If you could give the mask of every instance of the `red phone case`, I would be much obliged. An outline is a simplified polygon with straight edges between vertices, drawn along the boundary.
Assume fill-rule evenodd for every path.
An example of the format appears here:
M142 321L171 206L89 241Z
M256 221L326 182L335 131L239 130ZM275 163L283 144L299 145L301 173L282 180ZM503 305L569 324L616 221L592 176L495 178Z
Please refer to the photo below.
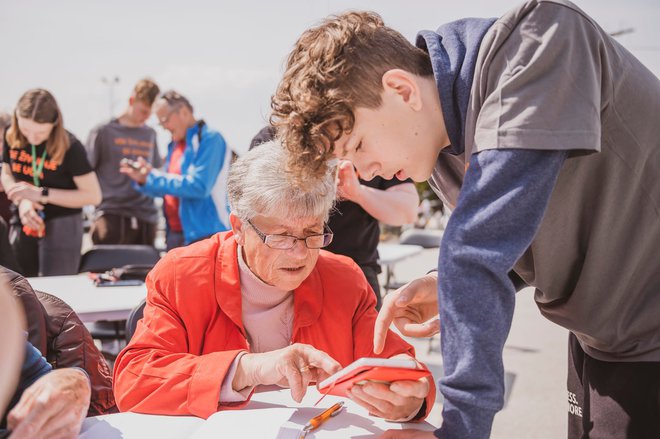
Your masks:
M323 388L319 388L319 392L323 394L328 394L337 396L346 397L346 391L359 382L368 380L371 381L379 381L389 383L402 380L416 380L431 375L431 372L427 369L414 369L384 366L364 366L355 370L348 375Z

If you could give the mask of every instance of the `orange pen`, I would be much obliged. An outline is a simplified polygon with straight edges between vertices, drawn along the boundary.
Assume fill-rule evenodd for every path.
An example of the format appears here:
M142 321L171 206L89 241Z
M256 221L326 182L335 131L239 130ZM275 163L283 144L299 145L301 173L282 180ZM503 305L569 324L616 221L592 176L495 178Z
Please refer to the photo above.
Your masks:
M317 428L330 418L335 416L340 413L344 406L344 402L342 401L335 404L317 416L309 420L307 424L303 428L301 437L304 438L307 433Z

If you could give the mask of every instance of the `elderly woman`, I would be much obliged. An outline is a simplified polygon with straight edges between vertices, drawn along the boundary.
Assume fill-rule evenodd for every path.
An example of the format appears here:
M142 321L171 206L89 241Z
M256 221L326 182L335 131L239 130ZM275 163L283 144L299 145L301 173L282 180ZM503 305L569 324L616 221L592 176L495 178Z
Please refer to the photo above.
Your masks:
M317 382L359 358L373 355L373 329L376 318L375 297L360 269L348 258L319 250L330 243L333 233L324 226L335 197L334 176L328 173L323 179L294 183L286 171L287 156L278 144L268 143L250 151L233 164L228 183L232 230L168 253L147 277L147 302L144 314L130 343L117 358L114 371L114 392L120 410L156 414L209 416L220 409L245 405L255 386L274 384L290 387L293 400L300 401L310 383ZM424 379L417 381L400 381L390 386L375 382L353 387L350 397L374 414L392 420L423 419L432 406L435 390L432 381ZM380 357L414 356L413 348L390 331Z

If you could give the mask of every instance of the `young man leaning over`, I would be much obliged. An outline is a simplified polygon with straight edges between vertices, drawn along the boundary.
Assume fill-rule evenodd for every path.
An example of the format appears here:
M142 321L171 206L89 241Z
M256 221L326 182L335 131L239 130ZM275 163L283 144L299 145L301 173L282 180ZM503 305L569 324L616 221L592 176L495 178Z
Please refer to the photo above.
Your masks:
M320 173L332 154L352 160L363 179L378 176L430 180L437 193L454 209L441 245L438 270L387 297L375 328L375 351L382 348L382 334L394 319L404 333L433 334L439 323L423 324L440 312L444 375L439 384L444 397L443 424L434 434L441 438L487 438L496 412L502 408L504 392L502 350L510 328L518 281L536 288L535 298L543 316L570 330L568 384L573 403L582 409L569 413L569 437L660 437L660 270L657 263L660 238L660 186L657 175L660 164L660 80L578 8L568 1L530 0L497 19L465 19L417 34L416 48L373 13L353 12L330 18L302 34L289 58L284 77L273 99L273 120L292 155L292 165L302 173ZM397 437L432 437L425 433L410 432Z

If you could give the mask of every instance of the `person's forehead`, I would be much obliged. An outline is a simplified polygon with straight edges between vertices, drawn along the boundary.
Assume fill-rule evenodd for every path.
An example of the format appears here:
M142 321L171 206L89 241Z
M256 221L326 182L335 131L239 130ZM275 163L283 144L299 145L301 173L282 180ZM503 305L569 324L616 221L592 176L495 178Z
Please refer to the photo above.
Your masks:
M38 131L43 131L47 130L51 128L52 124L48 123L38 123L30 119L18 116L17 119L20 126L23 129Z
M168 108L168 106L166 102L162 101L158 101L154 104L153 109L156 113L163 113L167 112Z
M323 223L323 217L305 217L301 218L291 217L282 217L274 215L258 215L252 220L267 227L273 227L296 228L305 229L317 227L318 225Z
M138 108L138 109L143 110L151 111L152 107L151 105L146 102L139 100L135 100L133 105Z

